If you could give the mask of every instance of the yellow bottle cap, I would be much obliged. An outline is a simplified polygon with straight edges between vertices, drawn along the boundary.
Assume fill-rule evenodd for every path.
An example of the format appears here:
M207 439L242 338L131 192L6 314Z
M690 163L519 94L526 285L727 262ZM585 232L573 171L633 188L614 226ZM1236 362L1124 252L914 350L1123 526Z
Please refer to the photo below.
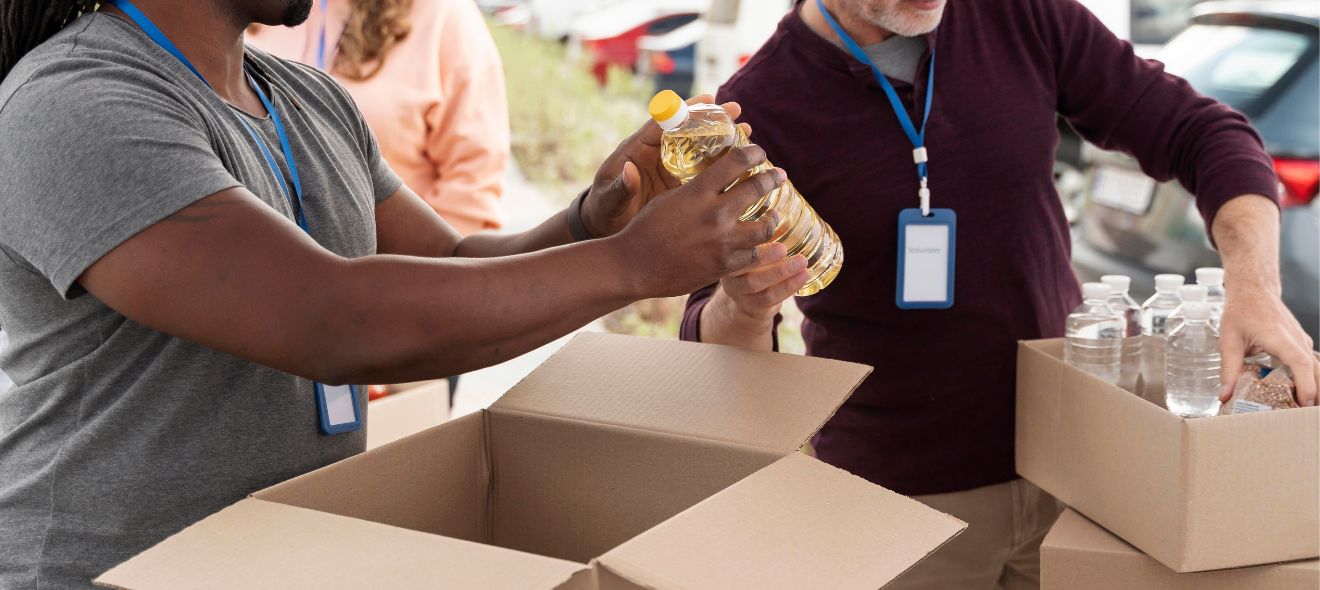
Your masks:
M667 89L661 91L654 96L650 102L649 107L649 112L655 121L660 122L667 121L675 116L683 105L683 101L679 95L673 91Z

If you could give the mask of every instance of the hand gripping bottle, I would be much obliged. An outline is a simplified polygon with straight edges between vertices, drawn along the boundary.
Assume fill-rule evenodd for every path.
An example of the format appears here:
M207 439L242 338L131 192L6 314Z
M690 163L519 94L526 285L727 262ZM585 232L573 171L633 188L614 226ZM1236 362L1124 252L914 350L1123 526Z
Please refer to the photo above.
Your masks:
M663 90L652 99L649 109L651 115L663 130L661 156L665 168L683 183L688 182L714 160L733 147L748 145L748 138L720 106L711 104L688 105L672 90ZM806 258L811 278L796 294L800 296L812 295L828 286L840 271L843 260L843 250L837 235L818 215L789 181L772 191L750 207L740 217L741 221L759 220L768 210L775 209L780 215L780 221L771 240L785 245L789 256L801 254ZM772 168L773 164L766 162L749 172L748 176Z

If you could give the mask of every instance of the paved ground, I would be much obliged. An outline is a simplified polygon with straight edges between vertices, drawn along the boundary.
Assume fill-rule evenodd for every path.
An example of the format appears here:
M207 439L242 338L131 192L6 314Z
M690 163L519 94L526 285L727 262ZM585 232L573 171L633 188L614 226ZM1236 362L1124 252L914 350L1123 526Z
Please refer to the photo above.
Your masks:
M488 406L566 343L570 335L524 355L501 364L462 376L452 412L453 417L465 415ZM507 231L520 231L536 225L560 209L524 178L515 166L511 166L502 200L507 218ZM589 331L605 331L598 321L582 329Z

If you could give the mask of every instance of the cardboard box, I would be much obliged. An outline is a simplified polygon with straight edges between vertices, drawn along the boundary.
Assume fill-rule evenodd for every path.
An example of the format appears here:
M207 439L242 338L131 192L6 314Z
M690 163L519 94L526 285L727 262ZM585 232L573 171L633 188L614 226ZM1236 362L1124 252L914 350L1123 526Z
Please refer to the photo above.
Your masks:
M869 589L883 586L964 529L964 523L796 451L871 370L867 367L842 362L673 341L582 333L489 408L272 487L215 514L102 575L97 584L134 590L209 588L573 588Z
M366 429L367 449L372 449L440 424L449 418L449 387L447 379L420 383L368 402Z
M1016 466L1019 474L1172 569L1185 573L1320 557L1320 407L1192 419L1185 419L1062 362L1062 339L1023 342L1019 345L1016 426Z
M1046 537L1041 548L1041 590L1103 590L1126 589L1179 590L1313 590L1320 587L1320 561L1310 560L1271 565L1197 573L1176 573L1074 511L1066 509Z

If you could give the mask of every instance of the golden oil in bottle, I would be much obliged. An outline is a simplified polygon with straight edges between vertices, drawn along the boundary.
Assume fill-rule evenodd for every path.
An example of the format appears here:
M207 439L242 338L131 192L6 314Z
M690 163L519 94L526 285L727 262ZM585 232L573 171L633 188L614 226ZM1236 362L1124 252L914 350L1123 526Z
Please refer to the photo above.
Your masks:
M650 113L664 130L661 147L662 162L666 169L685 184L707 167L710 163L733 147L748 145L748 138L720 106L708 104L686 105L675 92L664 90L651 100ZM818 215L791 183L787 181L750 207L739 218L745 221L759 220L768 210L775 209L780 215L780 221L771 240L785 244L789 256L801 254L806 258L811 278L796 294L800 296L812 295L828 286L840 271L843 260L842 245L834 231ZM748 176L773 168L772 163L765 162L749 172Z

